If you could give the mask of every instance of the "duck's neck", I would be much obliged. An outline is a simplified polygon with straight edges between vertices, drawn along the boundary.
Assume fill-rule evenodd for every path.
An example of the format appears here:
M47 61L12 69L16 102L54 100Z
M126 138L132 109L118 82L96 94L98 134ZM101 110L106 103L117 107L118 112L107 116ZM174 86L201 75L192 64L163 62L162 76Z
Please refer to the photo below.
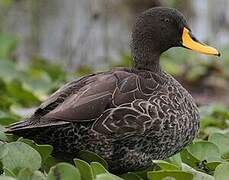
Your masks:
M132 53L134 65L134 68L142 70L148 70L157 73L162 73L159 61L160 57L160 54L158 53L144 51L142 52L138 50L133 51L133 49L132 48Z

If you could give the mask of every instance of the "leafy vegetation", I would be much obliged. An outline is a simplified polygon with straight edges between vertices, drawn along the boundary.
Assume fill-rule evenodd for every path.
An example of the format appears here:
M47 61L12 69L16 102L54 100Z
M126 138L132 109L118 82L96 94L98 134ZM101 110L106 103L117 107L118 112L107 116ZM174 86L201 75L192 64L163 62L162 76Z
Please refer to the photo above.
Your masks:
M116 175L112 174L108 171L108 166L105 160L91 152L83 151L76 154L76 158L73 160L74 164L63 162L54 158L51 153L53 149L51 145L39 145L32 141L27 139L14 137L4 133L4 126L16 122L30 112L36 106L50 94L60 87L63 83L74 77L74 74L67 74L61 66L51 64L41 58L35 57L32 59L27 67L21 68L13 57L13 54L18 40L12 36L0 34L0 130L0 171L1 173L0 180L22 180L26 179L31 180L77 179L88 180L119 180L124 179L128 180L155 179L165 179L167 178L181 180L185 179L221 180L228 179L229 175L229 112L226 106L218 105L204 106L200 107L201 115L201 128L198 136L194 142L179 153L165 160L156 160L152 162L152 167L146 169L146 170ZM220 88L224 90L224 83L229 79L229 75L225 69L229 67L228 60L222 65L212 60L208 63L204 61L198 63L197 56L193 53L187 57L187 53L178 49L179 53L172 51L162 56L162 66L170 73L178 78L182 78L183 82L187 85L192 84L193 91L197 90L201 87L216 88L216 86L207 85L203 83L207 79L211 79L212 75L219 77L221 81ZM76 71L75 75L80 76L95 71L89 67L82 67ZM129 56L124 56L122 62L118 65L127 66L131 63ZM186 65L181 61L186 58L190 64ZM220 70L220 75L216 74L218 67Z

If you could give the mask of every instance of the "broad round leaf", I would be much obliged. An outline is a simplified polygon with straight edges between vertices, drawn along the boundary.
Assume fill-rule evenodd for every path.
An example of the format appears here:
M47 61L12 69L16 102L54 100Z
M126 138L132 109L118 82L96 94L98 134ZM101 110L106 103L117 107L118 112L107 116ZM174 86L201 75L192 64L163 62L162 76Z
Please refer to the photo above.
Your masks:
M51 145L41 145L37 144L32 140L27 139L23 138L19 138L19 140L17 141L23 142L29 145L40 153L42 160L43 164L45 162L48 157L49 157L52 152L53 148Z
M177 180L193 180L193 175L191 173L180 171L152 171L154 172L150 171L152 172L148 172L148 179L151 180L163 180L165 178L169 178Z
M221 156L222 155L223 155L229 152L229 136L219 133L213 133L215 134L211 134L209 137L208 141L214 143L219 148Z
M50 172L48 174L47 180L79 180L81 179L80 175L79 170L72 165L67 163L60 163L50 169Z
M19 169L24 168L28 168L32 171L39 169L41 166L41 157L39 153L27 144L20 142L12 142L7 144L6 145L5 143L4 148L6 148L8 152L5 156L3 156L1 160L3 165L3 167L5 167L10 170L14 172L18 172Z
M229 178L229 162L221 164L220 165L216 167L214 175L215 179L216 180L228 180Z
M223 160L221 159L220 158L220 152L218 147L214 144L210 142L204 141L198 141L200 142L195 142L187 147L187 151L191 153L194 157L201 161L206 160L208 161L206 162L215 162Z
M193 176L193 180L214 180L214 177L202 172L198 171L191 167L186 164L182 163L182 171L188 172L192 174L193 174L194 178Z

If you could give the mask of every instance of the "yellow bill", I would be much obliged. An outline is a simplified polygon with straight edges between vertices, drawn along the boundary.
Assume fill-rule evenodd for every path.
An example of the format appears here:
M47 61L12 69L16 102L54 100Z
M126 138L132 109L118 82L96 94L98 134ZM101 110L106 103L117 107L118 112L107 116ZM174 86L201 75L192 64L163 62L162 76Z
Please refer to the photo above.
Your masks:
M183 28L182 39L182 45L185 47L198 52L209 55L213 55L220 56L220 54L218 50L212 47L206 45L199 42L195 39L187 28Z

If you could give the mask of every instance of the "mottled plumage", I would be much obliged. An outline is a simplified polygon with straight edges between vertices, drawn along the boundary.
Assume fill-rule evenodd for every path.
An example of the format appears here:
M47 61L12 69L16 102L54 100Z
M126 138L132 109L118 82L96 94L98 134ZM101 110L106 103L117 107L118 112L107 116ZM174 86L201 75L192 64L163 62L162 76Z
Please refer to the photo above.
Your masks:
M55 93L40 105L32 116L24 122L20 122L9 127L8 132L32 139L40 143L47 143L53 145L54 149L54 155L65 154L73 154L80 150L87 150L95 152L104 158L108 162L110 170L119 172L135 170L149 166L153 159L164 159L178 152L193 140L198 129L199 125L199 113L192 97L173 77L162 71L159 65L159 57L161 53L173 46L181 46L181 28L188 27L181 14L174 9L164 8L155 8L147 11L139 17L134 27L132 38L132 53L135 64L133 68L118 68L110 71L90 75L69 83ZM168 32L171 37L162 35Z

